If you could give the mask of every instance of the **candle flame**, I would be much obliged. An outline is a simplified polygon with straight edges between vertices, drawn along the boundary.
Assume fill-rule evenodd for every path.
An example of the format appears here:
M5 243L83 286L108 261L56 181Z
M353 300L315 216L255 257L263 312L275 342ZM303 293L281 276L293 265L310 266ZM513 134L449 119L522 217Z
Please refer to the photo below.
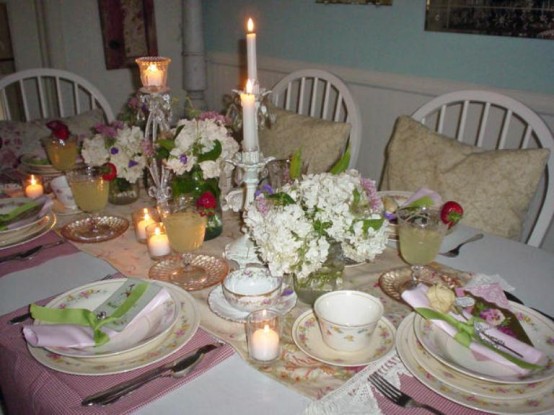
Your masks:
M252 80L248 79L246 85L246 93L251 94L253 91L253 84Z
M146 70L148 72L155 73L159 71L157 65L155 63L151 63Z
M254 29L254 23L252 19L253 18L249 18L247 22L247 29L249 33L253 33Z
M263 331L267 333L267 331L268 333L270 329L268 324L265 324L263 330Z
M35 176L33 175L31 175L30 178L30 183L31 185L35 185L37 181L36 180Z
M161 231L159 227L156 227L154 231L154 234L157 236L161 234Z

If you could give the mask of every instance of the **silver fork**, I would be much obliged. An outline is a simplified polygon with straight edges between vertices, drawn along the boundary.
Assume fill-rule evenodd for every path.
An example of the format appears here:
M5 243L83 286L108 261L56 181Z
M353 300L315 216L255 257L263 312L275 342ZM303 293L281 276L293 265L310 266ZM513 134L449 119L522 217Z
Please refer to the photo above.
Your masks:
M399 390L376 372L373 372L368 378L371 384L384 396L399 406L406 408L423 408L437 415L445 415L444 413L434 408L422 403L417 402L412 398Z
M439 254L448 257L457 257L460 253L460 251L461 247L468 243L476 241L481 239L485 236L481 233L479 233L468 239L464 241L454 248L446 252Z

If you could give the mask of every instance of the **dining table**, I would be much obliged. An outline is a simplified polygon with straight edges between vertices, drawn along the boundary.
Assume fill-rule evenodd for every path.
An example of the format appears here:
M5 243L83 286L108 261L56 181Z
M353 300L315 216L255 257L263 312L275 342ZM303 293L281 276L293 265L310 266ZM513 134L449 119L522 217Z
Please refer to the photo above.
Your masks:
M352 397L368 383L363 376L369 371L389 369L396 372L404 391L434 405L449 414L501 413L502 409L480 401L458 403L422 384L404 366L395 349L394 335L383 344L383 353L370 362L351 366L318 360L302 351L294 341L293 329L298 318L310 310L310 306L298 300L282 317L283 326L279 359L266 364L254 361L249 357L244 324L214 313L209 299L218 284L189 292L200 315L198 331L190 342L222 341L227 347L216 357L184 379L163 378L151 382L151 387L146 386L110 405L102 407L81 407L81 399L126 376L130 378L149 367L105 375L64 373L40 363L30 353L21 334L21 327L30 321L15 325L8 324L9 319L26 311L31 303L43 304L49 299L62 293L97 281L106 276L148 279L155 262L148 254L146 245L137 241L131 219L132 212L147 206L154 206L154 201L143 195L138 201L127 205L108 205L103 213L126 218L132 224L120 237L100 243L80 243L69 241L40 251L29 260L3 262L0 266L0 382L4 414L33 413L104 414L119 413L156 414L161 413L224 414L256 414L265 412L273 414L365 413L341 408L346 396ZM484 276L502 284L502 288L519 298L525 305L554 316L554 254L516 241L485 233L484 238L464 246L457 257L436 256L433 269L464 273L467 277ZM395 269L408 268L400 256L396 242L391 240L383 253L368 263L350 265L345 268L343 288L363 291L381 298L385 309L385 316L396 330L412 311L406 304L386 294L378 283L382 275ZM240 214L225 210L222 235L203 244L198 253L223 258L225 247L242 235ZM0 257L59 239L61 228L81 215L58 212L54 229L35 239L14 247L0 250ZM367 413L424 414L424 410L401 409L374 391L360 399L360 405L366 405ZM450 249L479 231L462 223L444 238L440 252ZM554 413L554 407L539 408L544 413ZM179 352L163 361L171 361Z

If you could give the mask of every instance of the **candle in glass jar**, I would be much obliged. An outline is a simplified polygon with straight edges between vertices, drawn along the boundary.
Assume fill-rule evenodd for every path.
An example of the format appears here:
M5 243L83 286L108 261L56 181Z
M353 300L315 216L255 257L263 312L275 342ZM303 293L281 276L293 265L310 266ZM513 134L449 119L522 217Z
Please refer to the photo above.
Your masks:
M155 223L155 220L150 216L148 208L144 208L142 212L142 216L139 216L139 220L137 221L135 231L136 229L136 236L139 241L146 241L146 227L151 224Z
M279 336L277 332L272 329L267 324L261 329L257 329L251 336L250 354L253 359L260 361L270 361L276 359L279 355Z
M257 78L257 67L256 44L256 34L254 31L254 25L253 21L250 17L247 22L247 29L248 31L246 39L247 39L247 74L249 79L256 80Z
M34 175L31 175L27 182L29 183L25 188L25 193L26 197L31 198L37 198L43 195L44 193L44 189L41 183L36 179Z
M169 254L171 250L168 237L165 231L163 224L154 223L150 225L146 228L147 238L147 245L149 252L150 256L153 258L161 257Z
M154 86L158 87L163 85L163 71L162 71L153 63L151 64L150 64L146 70L146 74L147 84L146 86Z
M252 94L253 88L253 82L249 79L246 84L246 91L240 94L243 117L243 139L242 146L244 151L254 151L258 149L258 140L256 116L256 108L255 95Z

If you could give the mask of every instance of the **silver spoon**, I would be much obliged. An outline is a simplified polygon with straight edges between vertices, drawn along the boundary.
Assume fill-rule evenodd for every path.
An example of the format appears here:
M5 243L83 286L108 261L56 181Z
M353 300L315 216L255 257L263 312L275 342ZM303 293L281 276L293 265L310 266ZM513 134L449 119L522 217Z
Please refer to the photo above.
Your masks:
M459 244L459 245L452 249L446 252L439 254L448 257L457 257L460 253L460 251L461 247L468 243L476 241L481 239L485 236L481 233L479 233Z

